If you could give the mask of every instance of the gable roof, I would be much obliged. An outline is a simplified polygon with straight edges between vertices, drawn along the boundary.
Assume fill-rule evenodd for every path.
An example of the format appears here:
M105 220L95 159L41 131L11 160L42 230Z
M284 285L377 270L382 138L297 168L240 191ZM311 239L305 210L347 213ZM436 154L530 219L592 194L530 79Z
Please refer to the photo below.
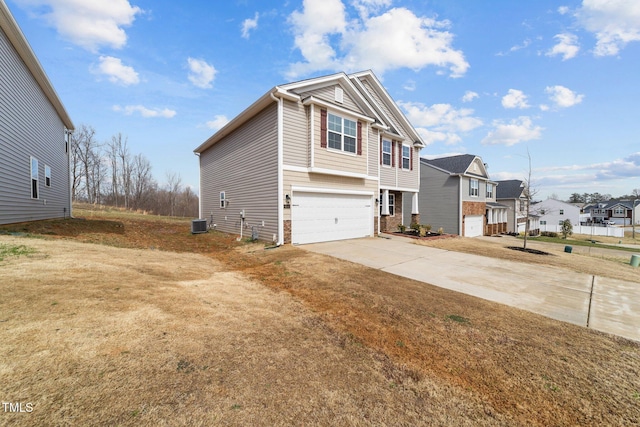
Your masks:
M271 89L194 150L195 153L202 153L216 143L244 124L254 116L279 98L297 102L314 102L323 104L326 102L311 97L303 99L298 92L302 92L334 83L340 84L367 116L360 115L360 118L384 129L390 129L389 120L381 110L375 107L376 102L364 86L358 83L356 77L368 76L380 86L376 90L385 101L389 101L388 107L396 109L394 111L398 118L406 123L406 128L410 134L414 146L423 147L425 146L417 132L409 122L383 87L379 83L372 71L365 71L352 75L348 75L343 72L299 81L276 86ZM336 104L330 107L341 109ZM349 111L356 116L357 112Z
M464 154L462 155L458 155L432 159L421 158L421 163L438 169L453 175L465 175L476 176L482 178L489 179L487 171L482 160L479 156L468 154ZM469 171L470 167L477 160L483 165L482 168L485 175Z
M497 185L496 192L496 199L518 199L521 197L524 190L524 182L520 180L505 180L501 181L496 181Z
M51 103L59 117L67 129L74 130L74 126L70 118L56 92L36 56L7 6L4 0L0 0L0 27L7 37L9 41L16 51L50 103Z

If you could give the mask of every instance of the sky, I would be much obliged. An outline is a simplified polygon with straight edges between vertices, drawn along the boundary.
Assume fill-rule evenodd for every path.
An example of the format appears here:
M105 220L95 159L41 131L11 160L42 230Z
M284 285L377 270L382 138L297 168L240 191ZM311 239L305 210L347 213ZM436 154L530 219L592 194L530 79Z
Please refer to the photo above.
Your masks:
M530 172L537 199L555 196L566 200L573 193L629 194L640 186L640 1L634 0L483 0L281 0L176 1L172 0L5 0L75 124L94 127L98 141L106 142L119 133L126 137L132 154L142 153L150 160L156 180L163 185L169 173L179 173L183 184L199 190L198 162L193 150L275 85L333 73L372 70L427 144L420 156L431 157L471 153L484 159L492 180L525 179Z

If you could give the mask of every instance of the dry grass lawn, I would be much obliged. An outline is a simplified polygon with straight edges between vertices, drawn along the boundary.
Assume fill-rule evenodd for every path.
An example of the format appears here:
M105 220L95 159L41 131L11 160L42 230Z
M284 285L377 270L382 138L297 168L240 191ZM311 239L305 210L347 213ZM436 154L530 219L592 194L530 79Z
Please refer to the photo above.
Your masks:
M236 243L234 237L218 233L190 236L188 220L158 218L113 211L80 211L88 220L49 221L0 228L42 238L0 234L0 246L29 248L32 253L7 255L0 263L0 401L33 403L32 413L0 413L0 425L401 425L504 425L631 425L640 424L640 344L633 342L291 247L265 250L262 244Z

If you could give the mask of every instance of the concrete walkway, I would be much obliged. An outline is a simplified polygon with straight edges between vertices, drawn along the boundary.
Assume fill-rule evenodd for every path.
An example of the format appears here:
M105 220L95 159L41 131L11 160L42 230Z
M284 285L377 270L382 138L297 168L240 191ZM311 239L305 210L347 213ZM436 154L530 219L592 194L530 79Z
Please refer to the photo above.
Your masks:
M411 239L395 236L387 238L371 238L319 243L299 246L304 249L361 264L387 272L492 301L505 304L563 321L640 341L640 284L582 274L555 267L548 267L450 251L417 245Z

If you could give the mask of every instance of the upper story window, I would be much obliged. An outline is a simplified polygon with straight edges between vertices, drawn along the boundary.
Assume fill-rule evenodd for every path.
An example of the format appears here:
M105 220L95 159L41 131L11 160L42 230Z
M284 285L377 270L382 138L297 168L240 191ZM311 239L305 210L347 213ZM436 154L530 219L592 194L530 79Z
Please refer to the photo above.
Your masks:
M31 165L31 198L38 199L38 193L39 189L38 180L38 159L31 157L30 161Z
M560 209L559 212L560 215L564 215L564 210L562 209Z
M489 183L487 183L486 192L486 198L492 199L493 197L493 184Z
M470 179L470 186L469 195L473 197L478 197L479 193L479 181L476 179Z
M356 154L357 145L356 143L357 133L357 122L329 113L328 116L328 147L334 149Z
M402 168L405 169L410 169L411 167L411 147L406 145L402 145Z
M614 215L624 215L625 211L623 208L616 208L614 211Z
M392 142L389 140L383 139L382 144L382 164L386 166L391 166L392 162Z

